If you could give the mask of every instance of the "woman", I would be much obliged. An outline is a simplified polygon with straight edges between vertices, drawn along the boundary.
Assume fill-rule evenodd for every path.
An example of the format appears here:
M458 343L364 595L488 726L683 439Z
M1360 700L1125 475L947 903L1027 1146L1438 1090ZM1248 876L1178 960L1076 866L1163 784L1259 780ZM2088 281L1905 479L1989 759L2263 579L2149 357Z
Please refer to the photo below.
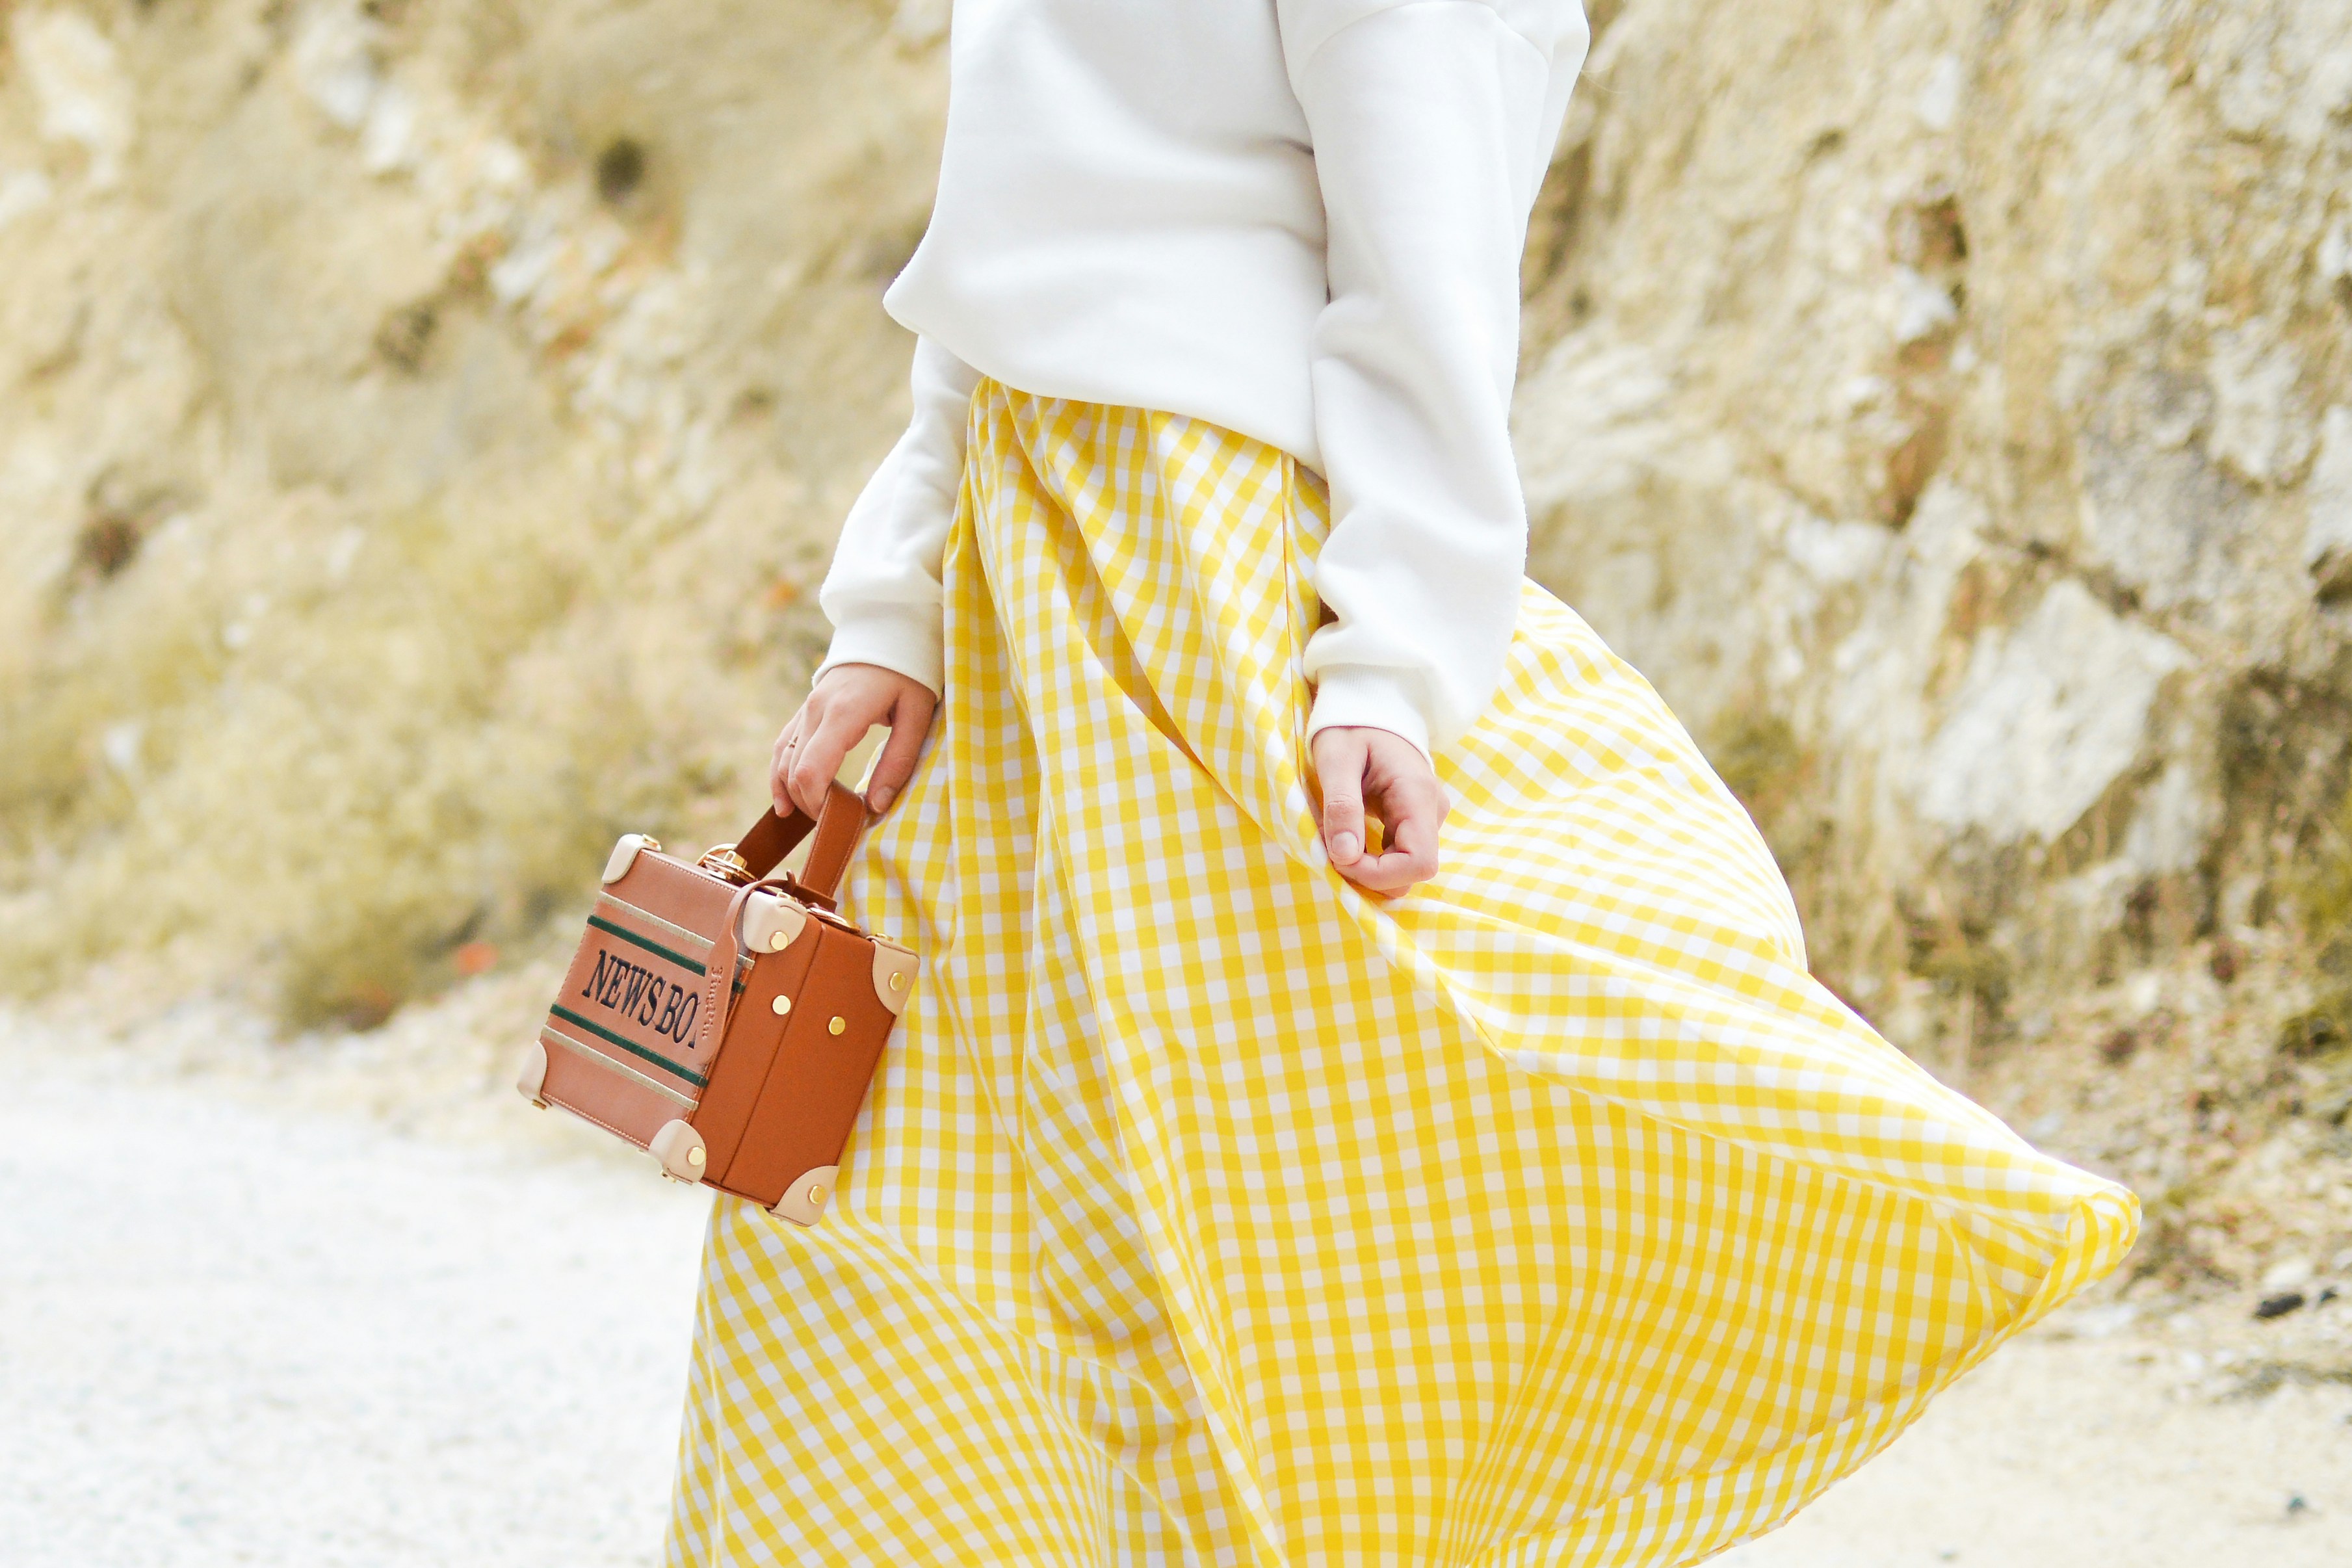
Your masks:
M709 1237L670 1563L1680 1564L1773 1525L1889 1440L1937 1389L2121 1257L2137 1224L2129 1194L2044 1158L1911 1065L1810 978L1788 891L1751 826L1649 688L1523 572L1527 525L1507 439L1523 229L1587 44L1581 10L1563 0L962 0L953 13L949 123L933 223L885 305L917 334L914 420L854 507L820 597L835 638L773 759L777 802L813 806L855 742L886 724L845 908L921 951L919 986L845 1154L835 1207L807 1231L722 1198Z

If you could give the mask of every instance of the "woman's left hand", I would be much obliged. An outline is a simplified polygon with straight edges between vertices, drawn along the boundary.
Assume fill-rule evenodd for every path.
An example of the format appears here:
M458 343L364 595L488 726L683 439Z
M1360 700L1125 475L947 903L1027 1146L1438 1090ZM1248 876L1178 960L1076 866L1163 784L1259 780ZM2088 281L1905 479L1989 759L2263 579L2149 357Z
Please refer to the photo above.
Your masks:
M1401 892L1435 874L1439 868L1439 830L1451 805L1425 754L1401 735L1372 727L1334 726L1317 731L1311 743L1312 760L1323 790L1322 837L1334 868L1362 889L1381 893ZM1378 857L1366 854L1365 816L1368 802L1384 828L1385 847Z

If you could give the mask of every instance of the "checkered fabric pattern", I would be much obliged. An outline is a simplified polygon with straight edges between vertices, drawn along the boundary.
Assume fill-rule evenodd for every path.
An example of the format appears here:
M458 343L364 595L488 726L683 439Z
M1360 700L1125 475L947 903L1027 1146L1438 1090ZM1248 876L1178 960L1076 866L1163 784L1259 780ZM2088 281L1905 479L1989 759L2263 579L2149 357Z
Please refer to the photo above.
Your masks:
M1321 481L1279 451L1189 418L1031 396L984 382L974 400L964 492L945 559L948 689L917 777L853 866L845 907L920 950L919 985L845 1154L835 1208L806 1231L722 1197L710 1230L668 1561L676 1568L754 1564L1643 1566L1694 1563L1775 1524L1889 1441L1942 1385L2123 1257L2138 1221L2129 1193L2045 1157L1911 1064L1809 977L1790 899L1756 831L1652 689L1559 601L1528 583L1504 689L1485 720L1439 760L1453 801L1440 875L1394 900L1360 893L1325 862L1305 766L1302 646L1318 618L1309 570L1328 523Z

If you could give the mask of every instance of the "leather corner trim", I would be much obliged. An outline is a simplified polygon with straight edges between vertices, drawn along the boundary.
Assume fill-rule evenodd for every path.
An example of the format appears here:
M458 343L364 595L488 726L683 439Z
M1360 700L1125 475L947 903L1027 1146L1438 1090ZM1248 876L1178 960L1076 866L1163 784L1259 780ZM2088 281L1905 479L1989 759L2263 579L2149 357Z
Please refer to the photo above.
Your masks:
M790 900L765 893L754 893L746 900L740 921L740 944L743 951L755 954L783 951L799 938L810 920L805 911Z
M804 1226L815 1225L832 1194L837 1179L837 1165L827 1164L805 1172L787 1184L782 1195L769 1212Z
M544 1043L534 1040L529 1046L523 1058L516 1087L535 1107L545 1109L548 1103L543 1093L549 1061Z
M877 940L874 945L873 982L877 996L894 1016L901 1014L913 990L917 963L916 955L908 951Z
M649 1142L647 1151L661 1165L666 1174L680 1182L699 1183L707 1171L707 1153L701 1134L684 1120L674 1120L663 1125Z
M602 874L601 882L607 886L621 880L630 871L639 852L653 842L647 836L634 833L622 836L617 842Z

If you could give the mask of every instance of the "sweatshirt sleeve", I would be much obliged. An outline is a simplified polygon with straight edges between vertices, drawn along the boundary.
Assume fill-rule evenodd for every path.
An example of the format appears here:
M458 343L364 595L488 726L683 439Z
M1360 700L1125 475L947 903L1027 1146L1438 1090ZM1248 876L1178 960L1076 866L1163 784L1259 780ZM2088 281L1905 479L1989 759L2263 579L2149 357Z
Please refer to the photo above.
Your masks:
M834 627L832 641L811 682L839 663L879 665L915 679L938 695L944 690L941 561L960 492L969 404L980 375L947 351L925 337L918 340L911 377L914 412L908 427L872 476L845 521L833 560L818 591L819 606Z
M1516 619L1527 553L1527 517L1507 427L1518 351L1519 270L1528 219L1587 46L1588 27L1574 0L1281 0L1285 60L1308 125L1326 214L1329 299L1314 329L1310 377L1333 521L1315 570L1318 595L1333 616L1305 645L1304 671L1316 687L1307 733L1338 724L1391 729L1433 754L1465 733L1499 689Z

